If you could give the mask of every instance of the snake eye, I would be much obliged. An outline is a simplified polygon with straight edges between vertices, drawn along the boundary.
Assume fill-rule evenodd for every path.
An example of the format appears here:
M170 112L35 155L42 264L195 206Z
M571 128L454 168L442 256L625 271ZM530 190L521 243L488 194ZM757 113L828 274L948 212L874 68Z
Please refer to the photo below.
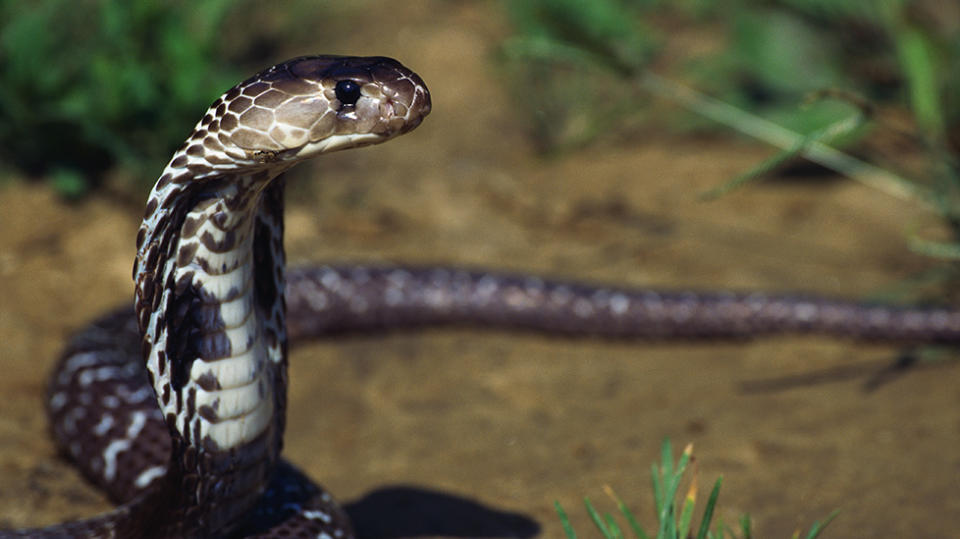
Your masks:
M361 90L359 85L355 82L351 80L342 80L337 82L335 89L335 95L340 102L345 105L355 105L361 96Z

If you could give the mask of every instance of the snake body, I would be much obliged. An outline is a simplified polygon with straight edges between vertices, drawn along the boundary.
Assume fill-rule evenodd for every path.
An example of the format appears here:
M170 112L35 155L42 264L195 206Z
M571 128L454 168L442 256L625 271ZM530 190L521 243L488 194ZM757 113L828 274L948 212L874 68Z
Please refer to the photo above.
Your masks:
M327 493L280 457L285 416L287 341L347 332L385 330L443 324L470 324L612 338L744 338L781 332L814 332L874 340L955 342L960 339L960 310L879 306L813 297L721 293L659 292L548 281L535 277L443 268L331 267L285 270L282 241L283 183L279 175L298 162L326 152L381 142L414 129L431 110L429 91L418 76L392 59L316 56L292 59L260 73L229 90L212 105L184 145L174 155L150 195L137 240L136 306L106 315L71 339L50 381L47 406L57 444L119 507L106 515L36 530L0 531L0 537L217 537L226 536L343 538L352 536L349 520Z
M296 163L324 153L382 142L416 128L431 109L430 94L420 77L391 58L314 56L297 58L272 67L236 85L216 100L172 158L151 191L137 239L135 317L138 339L113 340L133 329L128 323L109 319L73 340L52 383L49 407L58 441L89 475L122 505L114 513L94 519L21 534L177 537L218 537L236 533L281 536L290 531L316 536L349 537L349 521L328 496L279 459L285 422L287 345L284 296L283 182L277 177Z

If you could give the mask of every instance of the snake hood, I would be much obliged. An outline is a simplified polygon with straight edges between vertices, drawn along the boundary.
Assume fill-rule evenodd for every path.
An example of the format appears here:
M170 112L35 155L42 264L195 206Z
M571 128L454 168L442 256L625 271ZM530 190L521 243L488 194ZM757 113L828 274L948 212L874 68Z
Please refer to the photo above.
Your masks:
M137 240L138 253L133 273L138 284L151 272L157 274L158 256L174 246L169 240L164 244L162 235L178 217L170 211L185 206L180 199L191 196L190 205L214 197L223 182L255 179L257 186L244 190L257 196L271 180L296 163L323 153L383 142L417 127L431 110L430 93L420 76L389 57L301 56L271 67L233 87L215 101L171 159L150 194ZM215 186L203 186L204 193L193 188L204 179L219 180ZM151 248L161 250L151 258Z
M324 153L383 142L416 128L431 109L430 94L420 77L394 60L383 57L312 56L297 58L274 66L233 87L211 105L190 136L172 158L151 193L137 240L138 255L134 265L137 313L143 357L164 418L171 432L173 447L166 483L181 499L170 505L184 512L175 519L183 525L173 534L202 535L230 528L255 503L272 474L282 443L286 402L286 323L283 239L283 182L275 179L298 162Z

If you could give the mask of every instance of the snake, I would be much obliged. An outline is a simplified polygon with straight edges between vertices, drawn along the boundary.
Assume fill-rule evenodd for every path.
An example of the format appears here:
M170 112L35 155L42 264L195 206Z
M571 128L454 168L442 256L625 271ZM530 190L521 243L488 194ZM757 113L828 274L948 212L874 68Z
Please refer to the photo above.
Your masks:
M134 305L106 314L70 338L49 381L46 406L57 448L118 506L106 514L36 529L0 531L0 537L307 537L345 539L355 536L348 517L329 493L280 456L285 423L288 345L292 342L331 335L447 325L468 325L616 339L737 339L784 333L814 333L874 341L954 343L960 340L960 310L944 307L890 306L814 296L758 293L659 291L551 280L536 276L444 267L386 266L321 266L286 270L283 243L284 172L296 164L326 153L384 142L417 128L432 109L430 93L421 77L392 58L377 57L304 56L275 65L232 87L214 102L166 166L149 195L136 242Z

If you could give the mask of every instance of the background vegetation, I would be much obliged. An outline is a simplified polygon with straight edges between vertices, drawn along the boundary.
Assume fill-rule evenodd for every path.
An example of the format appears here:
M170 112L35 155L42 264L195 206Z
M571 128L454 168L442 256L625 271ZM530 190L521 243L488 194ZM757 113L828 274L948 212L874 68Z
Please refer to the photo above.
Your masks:
M155 167L158 156L172 151L194 120L197 96L208 96L236 82L236 66L220 61L219 36L232 2L221 0L190 2L194 9L183 9L188 2L85 2L82 10L73 1L47 0L38 2L4 1L0 6L0 20L5 21L0 32L0 147L4 162L31 176L46 175L64 195L76 196L84 192L112 167Z
M306 31L322 31L321 18L310 26L292 24L308 7L306 2L289 2L284 9L261 14L262 5L246 0L206 0L161 2L108 0L39 0L35 2L0 0L0 158L8 173L49 180L67 198L87 194L108 172L119 171L148 185L169 156L189 132L203 107L254 69L274 60L278 32L284 34L284 42L294 41Z
M530 111L530 133L544 154L568 151L597 141L628 140L652 126L670 129L724 129L749 134L783 151L703 196L718 196L749 181L811 162L929 208L940 215L952 233L948 240L910 237L913 249L949 262L960 258L960 61L960 4L930 0L846 0L712 1L602 0L586 3L569 0L537 0L504 4L517 32L502 45L502 59L524 110ZM669 32L693 28L713 38L717 44L684 58L668 57L662 53ZM956 269L950 263L917 278L917 282L955 282ZM938 287L932 299L943 299L943 289Z
M960 9L953 2L893 0L664 1L658 0L533 0L500 3L515 32L501 47L501 58L520 106L530 114L531 135L545 153L567 151L599 139L619 138L656 120L673 128L718 128L701 117L671 108L666 115L651 107L651 86L642 84L645 73L671 74L714 98L803 135L819 130L851 115L849 100L897 121L896 130L936 157L928 170L917 170L916 178L955 178L960 139L960 62ZM252 1L145 2L41 0L33 3L0 0L0 153L6 166L26 176L48 178L65 196L85 193L110 169L155 170L182 139L200 107L235 82L248 67L270 61L277 34L288 40L304 33L303 14L317 9L294 1L266 24ZM713 37L718 45L684 58L663 58L662 49L669 32L684 26ZM802 109L798 106L814 92L843 91L844 100L821 100ZM938 187L949 201L956 198L952 181ZM868 135L870 129L859 129L841 145ZM951 201L942 209L957 219Z

